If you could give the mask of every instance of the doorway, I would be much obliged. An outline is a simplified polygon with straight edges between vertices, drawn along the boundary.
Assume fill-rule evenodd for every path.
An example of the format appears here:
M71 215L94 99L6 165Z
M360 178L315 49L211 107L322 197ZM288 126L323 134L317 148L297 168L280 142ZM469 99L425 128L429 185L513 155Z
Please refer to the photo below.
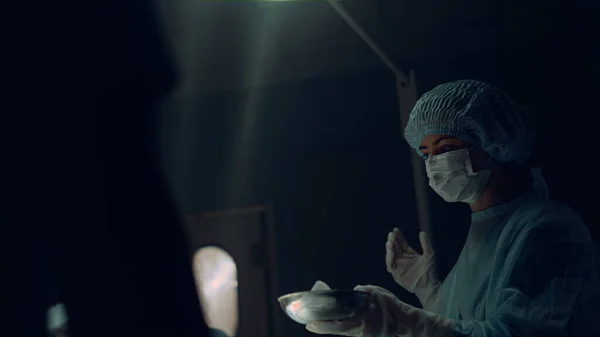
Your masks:
M273 272L274 261L273 246L273 232L270 208L265 206L247 208L185 216L185 222L193 260L193 266L199 297L202 304L206 321L209 327L221 330L231 337L275 337L275 330L273 315L275 299Z

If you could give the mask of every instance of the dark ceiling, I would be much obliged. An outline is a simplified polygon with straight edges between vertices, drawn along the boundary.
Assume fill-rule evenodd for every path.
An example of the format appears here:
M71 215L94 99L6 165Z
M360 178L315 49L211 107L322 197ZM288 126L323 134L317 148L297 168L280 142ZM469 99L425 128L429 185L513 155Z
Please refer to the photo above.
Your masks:
M341 18L326 1L240 1L156 0L166 32L173 46L182 75L182 82L175 95L197 95L244 88L285 81L323 76L333 73L364 70L385 67L369 48ZM342 4L401 68L410 61L437 55L453 55L493 48L509 48L540 42L553 33L553 19L557 6L555 1L475 0L441 1L437 0L343 0Z

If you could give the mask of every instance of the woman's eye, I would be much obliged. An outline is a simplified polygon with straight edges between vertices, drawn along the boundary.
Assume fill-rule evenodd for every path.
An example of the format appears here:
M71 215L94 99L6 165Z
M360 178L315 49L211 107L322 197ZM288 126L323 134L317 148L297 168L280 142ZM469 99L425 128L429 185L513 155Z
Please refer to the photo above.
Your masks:
M456 150L456 147L451 145L446 145L448 146L443 146L441 149L443 153L452 151Z

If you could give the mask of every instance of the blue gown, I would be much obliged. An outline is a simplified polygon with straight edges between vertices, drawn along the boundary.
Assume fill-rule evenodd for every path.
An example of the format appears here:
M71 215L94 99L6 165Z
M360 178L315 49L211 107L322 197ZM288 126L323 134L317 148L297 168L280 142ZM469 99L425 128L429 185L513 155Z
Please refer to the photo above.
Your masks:
M438 301L429 310L452 319L455 324L455 336L491 337L526 336L546 337L563 336L600 336L599 281L598 277L597 250L586 227L575 212L566 206L549 200L535 191L506 204L493 207L472 215L472 224L464 247L457 262L440 288Z

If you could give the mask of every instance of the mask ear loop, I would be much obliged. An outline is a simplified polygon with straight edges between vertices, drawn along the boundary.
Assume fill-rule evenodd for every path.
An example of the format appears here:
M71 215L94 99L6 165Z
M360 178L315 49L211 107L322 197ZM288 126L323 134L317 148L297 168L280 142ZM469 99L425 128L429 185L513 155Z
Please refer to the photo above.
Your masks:
M491 155L490 157L488 154L488 159L485 166L483 166L485 167L481 169L483 170L488 170L490 165L492 161Z
M479 172L484 170L488 170L492 160L492 156L488 155L488 159L485 165ZM468 149L469 155L469 162L471 165L471 172L474 173L473 170L470 154L472 150L476 148L476 147L474 144L472 147Z

